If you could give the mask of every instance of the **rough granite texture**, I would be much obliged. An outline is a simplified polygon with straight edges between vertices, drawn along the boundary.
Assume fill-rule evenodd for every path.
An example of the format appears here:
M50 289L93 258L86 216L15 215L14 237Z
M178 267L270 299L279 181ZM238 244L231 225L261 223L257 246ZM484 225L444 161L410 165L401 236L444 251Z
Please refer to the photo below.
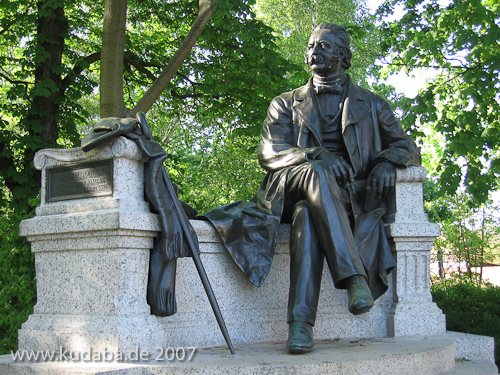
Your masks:
M191 258L178 259L177 291L178 313L170 317L151 316L145 299L150 248L159 227L156 215L152 214L143 198L143 157L134 143L124 138L119 138L88 153L79 149L61 150L42 150L35 156L35 166L41 170L45 182L45 168L113 158L114 188L112 196L45 203L45 185L42 186L42 204L37 208L36 217L22 222L20 232L31 242L36 261L38 301L34 313L19 331L19 348L23 350L58 349L60 345L69 350L130 350L139 347L152 353L160 347L213 346L225 344ZM438 335L445 337L445 317L431 300L429 280L429 252L440 227L429 223L423 209L422 182L427 174L423 168L412 167L398 173L397 187L392 202L392 212L387 218L387 231L393 241L393 247L398 266L391 276L389 291L376 301L374 308L367 314L355 316L348 313L346 291L334 289L329 273L325 268L315 334L316 339L360 338ZM214 228L207 221L191 221L199 237L202 258L234 345L263 341L283 342L287 336L286 313L289 273L288 245L289 225L282 225L275 259L267 279L260 289L251 285L226 252ZM491 359L492 350L486 342L484 351L468 356ZM332 370L328 365L318 373Z
M405 170L398 170L397 184L392 202L392 208L393 214L388 216L387 232L392 241L397 265L396 270L392 274L393 300L387 319L387 336L437 335L444 334L446 329L445 316L431 298L429 276L430 252L434 240L440 233L439 225L429 222L424 211L423 200L423 189L422 184L426 177L425 167L411 167Z
M478 342L490 355L493 351L493 339L485 337L453 332L449 332L445 335L396 338L343 339L318 341L313 352L307 355L293 356L287 354L283 342L235 344L236 355L231 355L226 347L206 348L166 348L148 353L136 348L131 351L122 353L125 360L119 362L117 353L98 356L96 360L86 360L86 358L95 358L96 350L85 356L85 352L64 352L64 357L57 350L52 361L43 361L13 360L12 354L0 356L0 375L74 375L78 374L135 375L197 374L288 375L334 374L409 375L421 374L426 375L493 375L498 373L495 364L482 358L477 358L465 360L457 355L458 346L468 346L470 351ZM176 352L179 357L172 356Z
M454 332L447 332L447 338L455 340L455 357L458 359L463 359L469 361L483 361L485 360L493 363L495 362L494 351L494 338L492 337L483 336Z
M177 360L165 361L165 353L155 352L147 357L148 361L131 361L127 363L99 363L65 362L39 363L13 362L11 356L0 357L0 370L7 369L9 375L26 374L23 370L30 369L32 374L45 375L81 374L85 373L114 375L119 374L176 374L204 374L265 375L269 374L286 375L339 374L343 375L354 374L389 375L440 374L453 368L455 363L453 341L440 340L436 341L416 338L410 340L387 338L385 339L344 339L333 341L321 341L316 344L315 349L311 354L299 356L291 356L286 353L283 343L240 344L235 347L236 355L230 355L226 348L196 349L193 359L181 361Z
M284 243L280 244L271 269L262 287L256 287L249 283L243 273L233 262L220 243L220 239L210 223L201 221L192 221L193 226L200 235L199 239L202 244L202 260L223 313L231 337L234 342L245 342L279 340L285 340L287 335L286 312L288 293L289 267L289 256ZM172 343L186 345L190 339L193 344L202 341L209 345L223 345L224 341L219 331L210 306L191 259L186 258L178 260L177 292L178 312L175 316L159 319L171 335ZM315 334L317 338L386 336L386 312L390 305L388 299L390 292L379 299L369 314L354 316L347 311L347 291L335 289L328 271L325 267ZM283 226L283 232L288 233L288 226ZM279 243L284 241L284 236L280 235ZM186 336L186 332L192 332L192 336Z

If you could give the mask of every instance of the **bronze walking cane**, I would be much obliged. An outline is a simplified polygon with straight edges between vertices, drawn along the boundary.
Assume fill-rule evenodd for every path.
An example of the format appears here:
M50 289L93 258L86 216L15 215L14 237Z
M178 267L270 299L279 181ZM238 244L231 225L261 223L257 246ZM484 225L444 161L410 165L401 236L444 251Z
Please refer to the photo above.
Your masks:
M231 354L235 354L227 329L220 310L219 306L199 255L193 242L191 237L188 235L189 231L186 222L187 218L180 204L164 167L162 167L162 174L165 185L174 205L175 209L178 214L181 225L196 267L217 321ZM152 140L152 135L143 112L138 112L136 116L137 120L139 123L143 134L148 140Z

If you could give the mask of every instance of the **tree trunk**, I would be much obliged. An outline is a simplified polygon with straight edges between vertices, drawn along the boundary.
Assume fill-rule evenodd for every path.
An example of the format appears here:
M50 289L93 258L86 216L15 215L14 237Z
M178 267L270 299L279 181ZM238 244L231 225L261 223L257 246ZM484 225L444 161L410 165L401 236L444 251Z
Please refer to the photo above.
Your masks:
M32 102L31 111L27 119L29 123L30 130L30 134L35 135L40 137L44 143L54 144L58 137L56 117L58 109L58 102L61 98L61 84L62 80L60 74L56 73L54 67L59 67L61 63L64 45L64 35L68 28L68 24L62 4L56 8L51 8L45 4L49 1L39 1L38 6L39 14L43 14L38 18L37 35L38 43L41 48L38 58L45 55L46 57L35 70L35 84L44 89L39 91L35 88L35 92ZM40 125L42 126L41 132L38 130Z
M485 233L485 209L483 206L482 212L481 233L481 239L482 241L480 251L480 268L479 281L479 285L482 285L483 279L484 256Z
M102 40L100 79L100 112L101 118L106 117L125 117L125 108L123 90L123 71L126 21L127 5L127 0L106 0L104 14Z
M440 248L438 248L437 251L438 267L439 273L439 277L441 281L442 283L444 279L443 266L443 256L442 252Z
M314 8L312 11L312 31L316 28L317 24L318 14L318 0L314 0Z

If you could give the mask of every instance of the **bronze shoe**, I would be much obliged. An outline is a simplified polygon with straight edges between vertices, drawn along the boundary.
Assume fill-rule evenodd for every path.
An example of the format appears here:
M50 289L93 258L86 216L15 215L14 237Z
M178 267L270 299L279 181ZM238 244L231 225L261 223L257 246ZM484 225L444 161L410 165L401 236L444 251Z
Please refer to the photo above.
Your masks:
M346 281L346 285L348 293L348 308L350 312L354 315L359 315L368 312L373 306L374 302L369 288L365 277L360 275L354 275L356 276L349 277Z
M286 344L287 349L290 354L303 354L310 353L312 350L314 345L313 332L313 328L310 324L303 322L293 322L289 324L289 335Z

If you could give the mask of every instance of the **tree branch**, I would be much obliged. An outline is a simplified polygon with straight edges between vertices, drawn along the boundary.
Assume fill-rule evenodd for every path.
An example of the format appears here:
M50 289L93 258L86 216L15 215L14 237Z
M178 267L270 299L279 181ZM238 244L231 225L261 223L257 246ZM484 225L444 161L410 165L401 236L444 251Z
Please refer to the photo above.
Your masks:
M220 99L220 96L214 95L207 95L199 93L186 94L182 95L178 93L173 89L170 92L173 98L178 99L196 98L205 97L210 97L214 99Z
M30 82L15 80L9 77L5 74L4 73L0 73L0 77L4 79L10 83L15 84L22 84L26 86L27 86L33 83Z
M133 118L138 111L147 112L158 98L170 82L170 81L189 54L192 48L198 39L215 10L213 0L199 0L199 13L188 34L176 53L165 68L163 72L139 101L137 104L127 115Z
M65 93L64 92L74 80L75 77L79 76L84 69L84 66L80 63L85 62L89 64L89 65L100 60L101 56L101 52L100 51L92 54L84 58L77 64L74 67L71 74L69 74L62 80L61 87L62 92Z
M9 168L13 166L14 166L14 162L13 158L1 157L0 158L0 170L5 171ZM18 186L20 185L11 178L7 178L9 179L4 179L5 186L11 191ZM0 143L0 154L2 154L6 147L5 143L1 142Z
M189 77L179 72L177 72L175 73L186 81L190 83L193 86L199 86L203 85L201 83L192 81Z
M155 82L156 77L147 69L145 65L138 61L137 56L128 50L127 52L125 52L124 58L125 62L133 66L140 72L144 74L150 79Z

